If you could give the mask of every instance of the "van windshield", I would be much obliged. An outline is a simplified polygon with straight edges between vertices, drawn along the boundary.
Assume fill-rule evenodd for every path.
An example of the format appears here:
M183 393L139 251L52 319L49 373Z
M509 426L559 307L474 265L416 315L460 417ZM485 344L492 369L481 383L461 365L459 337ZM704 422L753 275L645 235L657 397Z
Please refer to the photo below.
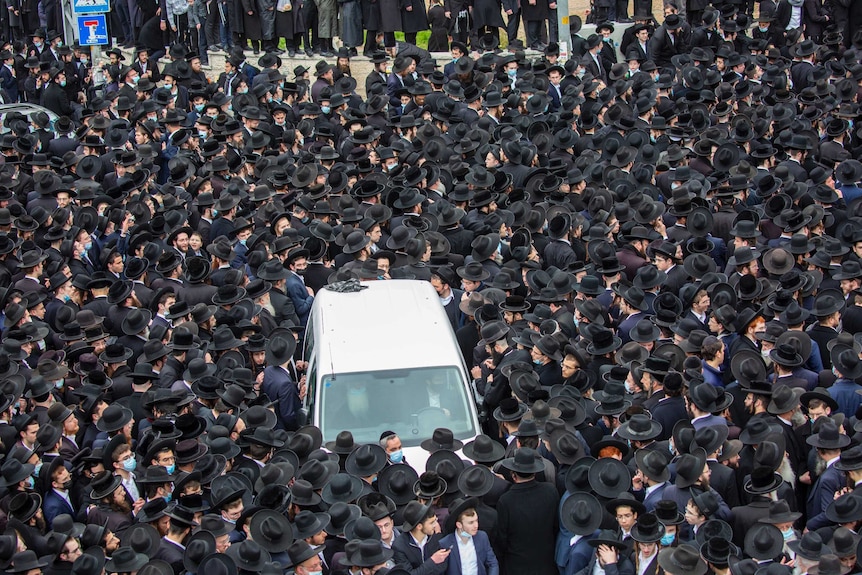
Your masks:
M341 430L351 430L356 443L378 443L381 432L391 430L398 434L405 447L417 446L422 440L430 438L435 428L444 427L452 430L456 438L474 437L478 432L474 427L470 408L468 390L458 369L452 366L444 366L342 374L325 376L322 381L320 429L325 438L334 439Z

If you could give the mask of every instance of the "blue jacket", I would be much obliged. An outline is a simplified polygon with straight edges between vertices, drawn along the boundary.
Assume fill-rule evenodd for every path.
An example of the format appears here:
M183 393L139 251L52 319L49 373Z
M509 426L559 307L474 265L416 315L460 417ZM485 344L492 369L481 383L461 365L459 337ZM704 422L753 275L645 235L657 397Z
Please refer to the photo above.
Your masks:
M275 428L291 431L298 429L297 413L301 407L298 388L288 372L280 366L269 366L264 371L264 377L261 390L272 401L278 401L276 414L278 418Z
M833 523L825 517L825 510L834 499L835 492L846 486L845 473L835 468L834 464L824 471L817 480L810 491L807 500L806 507L808 520L806 526L810 532Z
M291 272L286 280L286 294L290 297L293 302L296 313L303 327L307 324L309 314L313 303L314 297L308 293L306 286L299 276Z
M51 528L54 518L62 514L67 514L73 517L76 515L75 511L66 500L59 496L53 489L49 489L44 498L42 507L45 520L49 529Z
M480 529L473 538L477 562L477 575L499 575L499 566L495 555L491 547L488 535ZM451 552L446 562L446 575L460 575L462 571L459 547L457 540L457 536L453 533L443 537L440 541L440 548L451 548Z
M828 388L829 393L838 404L839 408L838 411L842 412L847 418L853 417L857 409L862 402L862 397L855 391L862 390L862 386L850 380L841 378L837 380L832 386Z

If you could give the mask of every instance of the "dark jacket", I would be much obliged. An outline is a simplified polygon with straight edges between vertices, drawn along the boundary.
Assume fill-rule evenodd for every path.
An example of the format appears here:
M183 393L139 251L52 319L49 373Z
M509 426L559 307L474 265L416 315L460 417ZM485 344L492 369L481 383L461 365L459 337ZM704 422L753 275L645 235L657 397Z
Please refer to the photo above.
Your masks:
M523 483L514 484L498 501L498 530L499 548L504 550L501 560L502 572L509 575L556 575L558 571L554 557L555 538L558 530L558 515L557 510L559 495L553 484L534 480Z
M432 535L422 550L418 547L410 533L404 533L400 536L395 538L392 547L396 564L409 566L410 575L440 575L446 570L446 563L436 564L431 560L431 556L441 548L439 534Z

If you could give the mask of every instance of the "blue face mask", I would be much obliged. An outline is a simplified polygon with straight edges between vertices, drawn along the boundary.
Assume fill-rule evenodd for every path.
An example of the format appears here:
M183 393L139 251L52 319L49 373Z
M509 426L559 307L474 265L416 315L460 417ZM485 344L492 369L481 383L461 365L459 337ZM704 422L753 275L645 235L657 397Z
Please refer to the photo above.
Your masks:
M533 362L536 366L542 365L542 361L540 360L534 359Z
M788 540L793 537L794 533L793 529L792 527L783 532L782 530L782 534L784 541Z
M136 460L133 456L123 461L123 467L125 471L129 472L133 472L136 468Z
M27 478L28 486L27 484L27 489L32 490L35 488L35 482L34 478L31 476Z
M31 475L33 477L38 477L40 472L43 465L42 461L38 462L40 463L35 464L34 470Z
M137 85L140 79L140 77L139 76L135 76L132 80L132 83L135 85Z
M59 83L61 87L65 87L66 85L66 80L61 80Z
M763 33L767 32L768 31L768 27L758 27L759 31Z
M199 132L198 135L200 139L204 140L208 138L208 136L207 132Z
M392 463L401 463L403 459L403 450L397 450L389 455L389 458Z
M238 241L242 246L246 246L248 240L242 239Z
M672 544L675 538L675 534L667 534L663 535L660 541L661 545L666 547Z
M59 379L61 380L55 381L54 385L56 389L61 389L63 388L65 384L65 380L63 379Z
M517 69L508 69L507 72L508 76L513 77L515 77L517 74Z
M237 92L239 94L244 94L248 93L248 89L246 88L240 88L242 89L238 89Z
M91 241L84 245L85 250L90 250L92 247L92 241Z
M170 503L172 499L172 493L168 493L168 494L164 496L164 501L165 499L166 503Z
M81 58L80 61L81 64L85 66L88 64L88 59L86 58Z
M163 87L168 90L172 90L173 86L171 83L165 83L164 82Z
M202 113L205 107L205 104L195 104L195 109L198 113Z
M71 296L67 295L69 294L64 294L63 297L63 301L65 302L67 302L71 301Z
M34 42L34 45L37 49L41 49L43 45L43 43L41 42Z
M329 106L321 106L321 110L323 114L329 114L331 110L331 107Z
M172 475L175 471L176 469L176 465L174 464L171 465L166 467L166 472L167 470L168 475Z
M213 217L217 217L219 213L219 211L217 210L213 210Z
M465 531L461 530L459 533L459 535L463 538L471 538L472 536L468 533Z

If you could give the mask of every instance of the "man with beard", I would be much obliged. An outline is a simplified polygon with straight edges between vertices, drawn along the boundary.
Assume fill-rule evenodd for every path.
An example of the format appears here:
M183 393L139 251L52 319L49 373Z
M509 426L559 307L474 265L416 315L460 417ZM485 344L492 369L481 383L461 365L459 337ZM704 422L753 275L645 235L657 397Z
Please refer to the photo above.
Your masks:
M130 526L133 522L132 509L122 478L107 471L103 471L94 478L91 484L90 498L97 503L95 508L90 508L88 515L88 522L107 526L111 532L121 532Z

